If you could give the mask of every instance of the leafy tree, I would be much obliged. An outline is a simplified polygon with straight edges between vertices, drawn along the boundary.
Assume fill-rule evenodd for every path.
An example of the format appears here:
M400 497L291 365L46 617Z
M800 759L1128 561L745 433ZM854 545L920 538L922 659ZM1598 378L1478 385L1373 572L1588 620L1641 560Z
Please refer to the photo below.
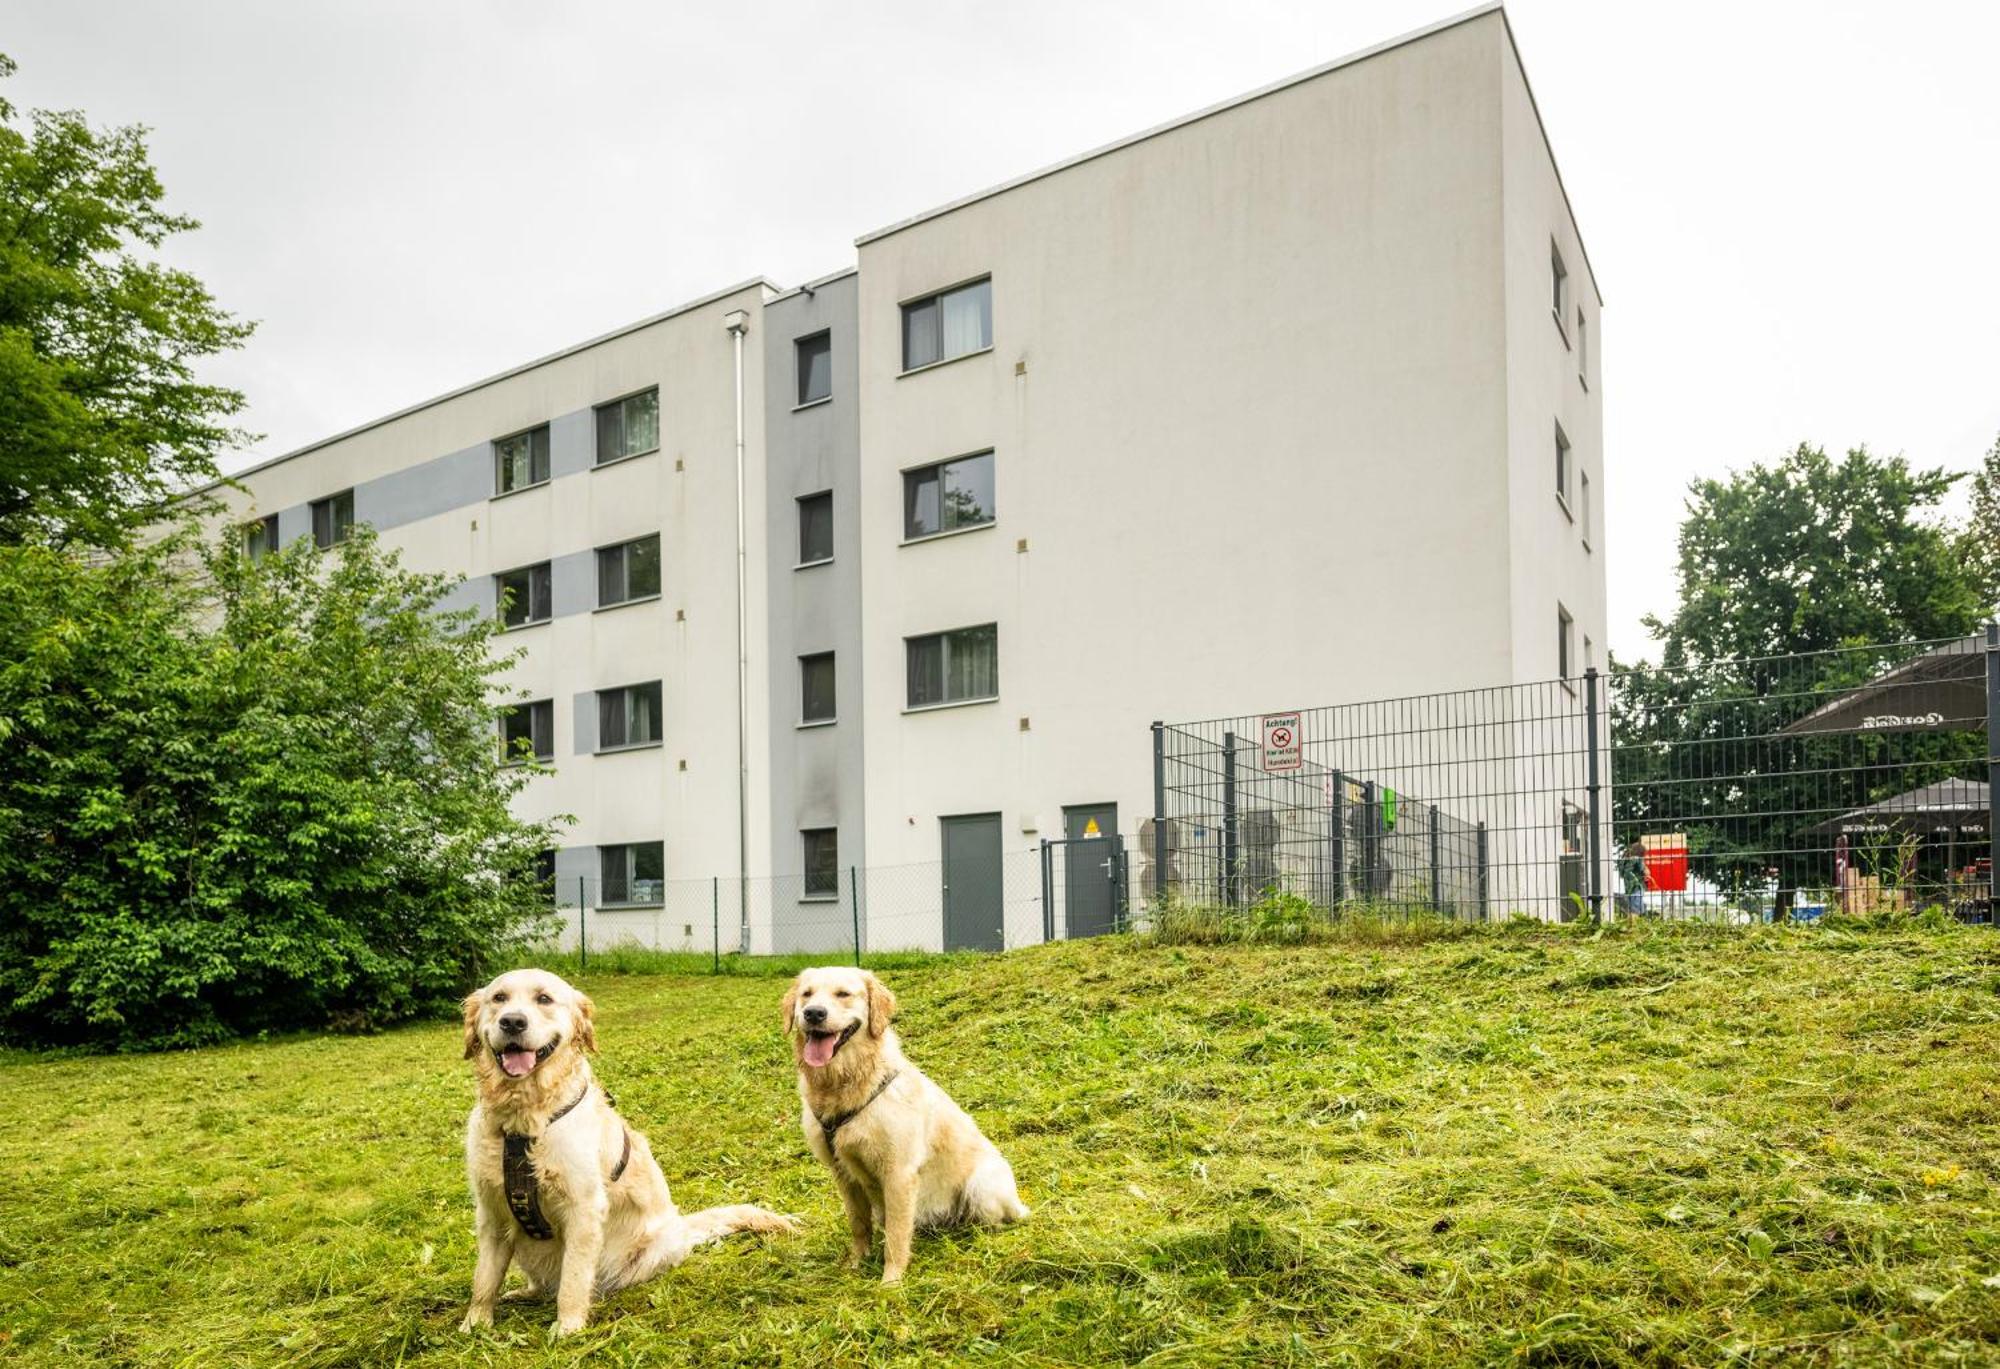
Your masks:
M12 104L0 98L0 546L30 541L109 546L160 516L175 494L217 475L216 453L243 437L229 423L244 403L237 391L196 381L196 363L240 344L251 328L221 311L198 279L144 256L197 223L162 209L163 190L150 164L142 128L93 129L79 113L36 111L24 131ZM0 55L0 78L13 72L14 62Z
M552 896L537 867L552 833L511 816L509 802L530 771L502 765L490 697L506 661L493 656L489 615L439 612L446 579L406 572L365 533L324 554L305 541L253 564L228 543L203 550L183 537L87 560L40 545L0 547L0 1035L16 1041L128 1048L200 1044L238 1032L320 1025L375 1026L446 1004L546 926Z
M1984 619L1986 600L1978 568L1966 562L1960 539L1938 516L1938 505L1958 476L1854 449L1838 460L1803 444L1778 462L1692 485L1679 542L1678 605L1670 617L1644 620L1662 644L1661 664L1615 673L1612 688L1614 850L1645 832L1685 830L1698 874L1733 892L1760 886L1775 873L1781 890L1831 880L1830 841L1807 831L1828 816L1960 772L1983 740L1970 733L1793 737L1781 730L1819 704L1913 654L1904 642L1965 636Z
M2000 436L1996 438L1984 457L1980 470L1972 475L1970 518L1959 539L1959 554L1976 575L1984 603L1990 606L2000 603Z

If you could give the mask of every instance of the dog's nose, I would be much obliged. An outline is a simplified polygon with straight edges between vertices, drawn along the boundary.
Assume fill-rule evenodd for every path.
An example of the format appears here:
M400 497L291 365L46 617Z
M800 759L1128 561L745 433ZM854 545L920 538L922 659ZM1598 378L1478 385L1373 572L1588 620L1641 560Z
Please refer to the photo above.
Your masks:
M819 1026L824 1024L827 1018L827 1009L822 1006L812 1006L805 1009L802 1014L803 1019L809 1026Z
M501 1016L498 1020L498 1024L502 1031L509 1034L518 1034L526 1030L527 1022L526 1014L518 1013L510 1013Z

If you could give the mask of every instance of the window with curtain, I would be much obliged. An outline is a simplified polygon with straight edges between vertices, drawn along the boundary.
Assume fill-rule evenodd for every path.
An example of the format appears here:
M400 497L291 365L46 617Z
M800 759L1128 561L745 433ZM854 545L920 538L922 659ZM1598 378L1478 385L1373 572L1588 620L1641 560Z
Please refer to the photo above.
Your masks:
M660 536L652 535L597 551L598 605L605 607L659 596L661 589L660 556Z
M511 629L548 621L552 613L551 563L545 562L496 574L494 579L501 620L504 627Z
M501 710L500 728L503 760L509 763L519 763L530 758L539 761L547 761L553 758L553 701L541 700L506 707Z
M279 538L278 515L272 514L244 525L243 533L245 553L251 561L260 560L277 550Z
M601 904L606 905L658 905L664 900L664 843L659 841L600 846Z
M662 687L659 681L599 691L600 750L656 744L662 740Z
M831 398L831 341L829 332L823 332L809 337L798 339L795 344L797 375L797 404L804 405Z
M801 721L809 723L834 721L836 714L835 655L829 651L800 657L801 681Z
M903 364L906 371L992 347L991 278L985 279L903 304Z
M656 450L659 444L659 398L657 389L652 389L596 408L597 446L596 463L600 465Z
M805 829L801 833L803 853L804 885L803 893L806 898L837 898L839 891L839 863L837 829Z
M544 425L493 442L495 465L495 494L503 494L545 483L550 479L549 427Z
M914 539L950 531L989 524L995 521L994 458L990 451L905 472L905 539Z
M833 496L831 490L798 499L799 535L799 565L810 565L832 560L834 555Z
M913 708L998 698L997 625L989 624L906 639L907 706Z
M350 489L310 504L311 526L316 545L324 550L348 539L354 523L354 491Z

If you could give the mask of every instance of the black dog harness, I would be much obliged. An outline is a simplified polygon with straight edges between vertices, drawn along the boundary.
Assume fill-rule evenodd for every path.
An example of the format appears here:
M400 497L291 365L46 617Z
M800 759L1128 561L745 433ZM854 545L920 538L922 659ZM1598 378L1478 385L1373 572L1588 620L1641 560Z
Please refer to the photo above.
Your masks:
M813 1115L821 1127L830 1153L835 1153L835 1138L838 1131L872 1104L899 1076L900 1071L893 1071L882 1080L861 1105L852 1110L829 1119Z
M503 1131L503 1180L509 1209L524 1233L532 1239L547 1240L553 1237L554 1231L540 1209L538 1173L529 1151L536 1137ZM610 1183L616 1183L627 1167L631 1152L631 1132L625 1127L621 1157L608 1178ZM541 1135L588 1097L590 1085L585 1090L549 1118Z

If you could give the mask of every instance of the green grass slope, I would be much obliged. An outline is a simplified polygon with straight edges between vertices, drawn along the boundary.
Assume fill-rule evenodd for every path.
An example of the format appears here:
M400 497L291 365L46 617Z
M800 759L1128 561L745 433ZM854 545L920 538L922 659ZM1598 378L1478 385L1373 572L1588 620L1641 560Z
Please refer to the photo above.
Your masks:
M595 973L578 977L600 1004L601 1075L656 1149L682 1208L754 1199L804 1216L801 1238L733 1241L599 1307L586 1334L549 1346L549 1307L506 1304L493 1334L459 1335L473 1246L457 1148L471 1083L448 1023L363 1038L317 1036L142 1059L0 1057L8 1092L0 1145L0 1358L29 1364L296 1365L1055 1363L2000 1363L2000 940L1980 930L1641 929L1598 937L1557 929L1497 928L1295 947L1169 947L1110 941L908 965L893 974L907 1050L966 1105L1013 1161L1034 1218L1006 1232L920 1237L908 1282L894 1291L837 1266L844 1239L836 1194L802 1146L773 978Z

